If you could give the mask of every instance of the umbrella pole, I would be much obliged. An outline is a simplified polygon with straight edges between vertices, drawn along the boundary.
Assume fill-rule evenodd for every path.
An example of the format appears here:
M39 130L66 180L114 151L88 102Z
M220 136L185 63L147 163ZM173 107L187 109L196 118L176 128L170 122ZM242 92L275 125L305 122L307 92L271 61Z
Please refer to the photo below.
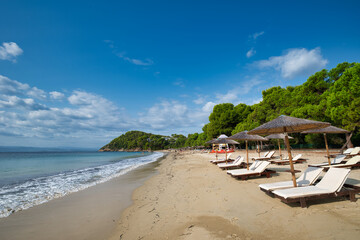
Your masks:
M246 151L247 165L247 170L249 170L249 162L248 157L249 159L248 154L248 140L245 140L246 144Z
M258 157L260 157L260 143L258 141L257 147L258 153Z
M227 151L225 147L225 162L227 163L228 162L227 159Z
M330 166L331 164L329 152L327 139L326 134L326 133L324 133L324 138L326 147L328 162Z
M292 177L292 179L294 187L297 187L297 185L296 181L294 168L292 158L291 151L290 147L289 140L287 132L285 132L286 130L284 126L285 142L287 148L289 160L291 173Z
M280 160L282 160L281 147L280 143L280 139L278 139L279 152L280 156Z

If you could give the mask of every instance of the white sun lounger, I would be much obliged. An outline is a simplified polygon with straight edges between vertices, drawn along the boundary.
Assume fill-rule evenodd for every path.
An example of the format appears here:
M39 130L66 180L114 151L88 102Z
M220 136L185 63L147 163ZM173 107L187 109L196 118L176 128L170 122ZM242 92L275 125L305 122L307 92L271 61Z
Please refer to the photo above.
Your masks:
M254 160L259 160L256 158L263 158L267 157L267 156L270 152L271 151L266 151L268 152L263 153L263 156L252 158Z
M346 163L342 164L338 164L330 166L329 165L325 166L323 166L321 167L325 169L332 168L345 168L360 167L360 155L356 155L358 156L355 156L348 160Z
M344 162L344 160L346 156L344 155L338 155L331 161L331 165L333 165L340 164L343 160ZM316 167L329 166L329 163L328 162L324 162L325 163L316 164L312 164L308 166L311 167L309 166L313 167Z
M224 162L229 161L230 161L230 156L231 158L232 153L229 153L227 156L227 160L226 158L216 159L218 160L214 159L216 160L210 160L210 162L215 164Z
M355 148L349 148L342 153L345 155L347 155L351 153L354 149Z
M298 154L293 158L292 159L293 163L301 163L306 161L306 159L302 159L302 154ZM270 162L275 164L282 165L289 164L290 162L288 158L287 159L281 160L271 160Z
M317 180L320 175L322 171L322 169L321 168L313 167L308 167L302 175L296 180L297 184L298 187L302 187L307 186L312 184ZM273 183L261 184L259 185L260 189L266 192L270 192L276 190L286 188L292 188L293 186L293 182L291 181L285 181L281 182L277 182Z
M275 153L275 151L271 151L265 156L263 157L251 158L256 161L257 160L270 160L273 156Z
M282 189L273 191L274 196L281 199L284 203L300 202L301 207L306 207L306 202L307 200L327 198L331 197L346 196L350 196L350 201L356 201L355 193L360 192L360 188L351 186L355 188L350 189L350 185L347 185L347 188L342 190L346 180L350 173L350 169L330 168L328 172L324 176L319 183L314 186L298 187L294 188Z
M349 157L350 156L358 155L360 152L360 147L356 147L349 153Z
M270 162L266 161L255 161L249 168L249 170L245 169L240 169L227 171L227 173L234 177L243 179L244 180L251 176L260 176L265 175L269 178L275 171L269 171L271 170L266 171L266 169L270 164ZM256 163L255 165L253 164Z
M234 168L239 167L244 164L244 157L238 156L238 157L234 162L230 163L220 163L216 165L222 169Z

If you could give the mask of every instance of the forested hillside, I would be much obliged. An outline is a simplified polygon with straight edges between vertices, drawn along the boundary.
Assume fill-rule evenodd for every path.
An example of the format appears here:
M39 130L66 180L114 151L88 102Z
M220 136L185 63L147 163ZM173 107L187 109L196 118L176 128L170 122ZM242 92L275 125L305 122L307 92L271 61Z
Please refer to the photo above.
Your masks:
M139 135L133 134L131 138L124 138L128 133L115 139L106 146L110 148L129 148L139 147L143 149L149 148L153 149L203 145L206 141L216 137L222 134L231 135L244 130L250 130L281 115L286 115L301 118L330 122L332 125L346 129L353 132L352 141L355 145L360 145L360 134L359 130L360 122L360 63L350 63L344 62L329 71L324 69L309 77L307 81L303 84L295 87L289 86L285 88L279 87L273 87L263 91L262 96L263 98L261 102L250 106L242 103L235 106L230 103L224 103L214 106L213 111L209 117L209 123L204 126L201 133L188 134L187 138L182 135L174 135L171 137L165 137L151 134L145 135ZM321 134L310 134L306 135L298 134L294 134L296 144L303 143L311 144L315 147L323 147L323 142ZM339 135L329 135L330 144L338 146L342 144L344 137L339 137ZM149 141L149 138L154 140Z

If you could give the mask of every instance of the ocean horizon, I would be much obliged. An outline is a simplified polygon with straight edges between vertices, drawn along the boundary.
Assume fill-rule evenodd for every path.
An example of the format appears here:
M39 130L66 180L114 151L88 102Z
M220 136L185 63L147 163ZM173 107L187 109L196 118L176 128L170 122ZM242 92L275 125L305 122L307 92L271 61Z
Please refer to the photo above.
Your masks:
M55 198L61 197L73 192L76 192L109 180L113 178L124 174L137 167L154 161L163 156L163 153L157 152L108 152L86 151L60 152L48 152L0 152L0 218L6 217L15 212L23 210L49 201Z

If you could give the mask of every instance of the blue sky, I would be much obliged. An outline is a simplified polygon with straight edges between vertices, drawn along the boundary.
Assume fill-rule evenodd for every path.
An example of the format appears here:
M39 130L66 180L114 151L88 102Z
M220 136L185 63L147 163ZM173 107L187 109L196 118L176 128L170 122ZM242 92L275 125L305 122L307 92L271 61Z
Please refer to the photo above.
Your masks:
M113 138L129 130L139 130L161 134L200 132L215 104L224 102L253 104L261 101L261 91L273 86L301 85L311 74L324 68L329 69L342 62L360 62L359 1L353 1L271 1L43 1L1 1L0 34L0 145L101 147Z

